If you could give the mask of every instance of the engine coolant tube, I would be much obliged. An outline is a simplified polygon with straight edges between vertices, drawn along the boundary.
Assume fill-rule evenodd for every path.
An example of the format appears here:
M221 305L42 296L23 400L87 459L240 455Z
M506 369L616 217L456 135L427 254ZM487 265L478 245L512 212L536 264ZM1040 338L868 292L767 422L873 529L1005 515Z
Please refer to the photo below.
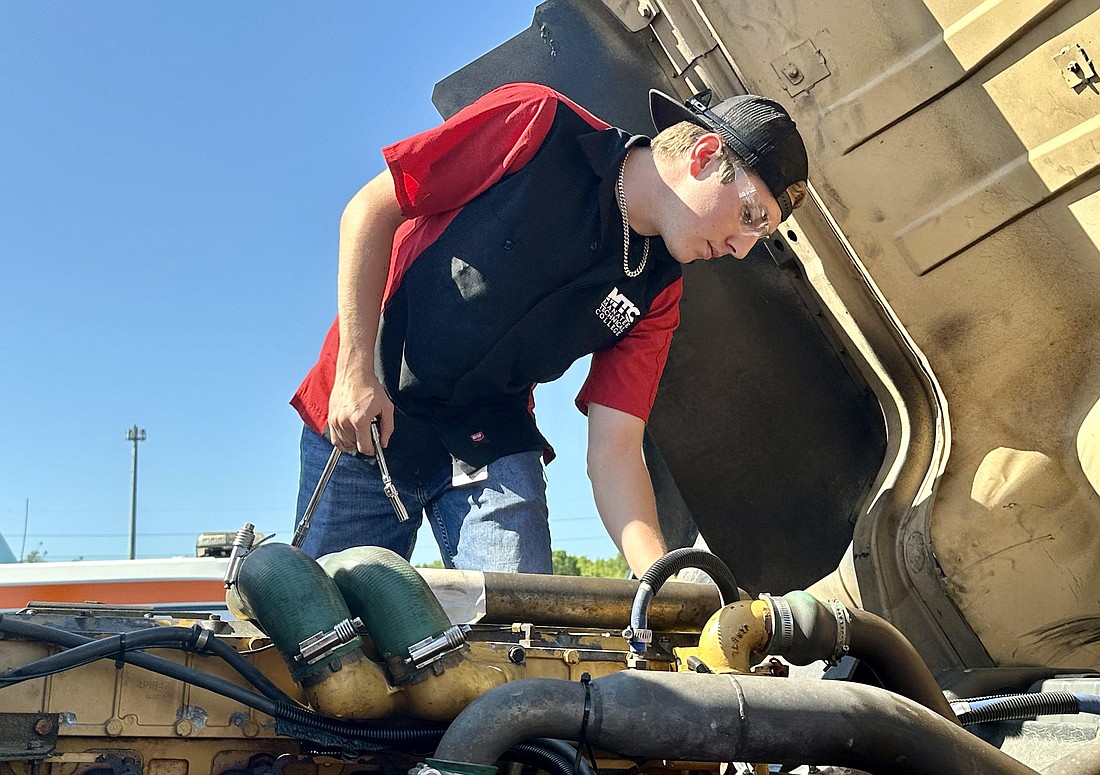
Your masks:
M805 665L815 661L835 659L846 653L858 658L871 668L886 689L914 700L956 724L958 719L929 669L906 637L889 622L867 611L846 607L835 601L824 603L805 591L794 591L780 597L760 595L772 608L772 637L766 653L783 657L794 664Z
M300 655L300 643L315 634L332 630L337 623L351 618L347 606L336 587L315 561L301 550L288 544L270 543L259 546L247 555L241 565L237 584L240 595L247 604L256 621L271 638L284 658L296 682L306 682L329 669L327 661L311 665L294 657ZM337 658L362 646L360 638L338 647L332 658Z
M454 627L427 583L405 559L386 548L366 546L352 548L321 558L320 564L334 580L353 614L361 619L389 668L406 709L420 718L438 720L452 719L473 700L506 680L504 672L497 666L472 662L467 658L463 632ZM410 648L425 641L439 642L440 655L432 659L431 666L413 661Z
M379 666L367 659L361 652L362 638L349 631L351 614L337 586L315 560L298 548L287 544L269 543L256 547L242 560L236 586L237 593L262 628L272 639L288 666L292 676L306 691L311 705L324 714L344 718L374 718L388 715L396 709L396 699ZM314 662L301 656L301 643L316 635L335 631L350 635L343 643L336 643Z
M846 766L870 772L911 775L970 775L977 772L1005 775L1035 775L1033 770L917 703L878 688L846 682L632 670L597 678L590 683L590 712L584 738L595 747L626 757L718 762L739 761ZM429 764L445 773L469 773L494 764L513 743L536 736L578 740L585 708L585 688L581 683L549 679L528 679L499 686L469 706L449 727Z
M334 581L353 615L361 619L383 658L387 660L407 658L409 645L438 636L451 626L451 622L429 586L404 558L384 547L362 546L352 548L320 558L319 564Z
M673 550L657 560L643 575L632 605L629 632L623 632L635 654L645 653L646 641L636 635L648 631L648 611L651 600L671 576L683 569L690 567L705 571L715 582L720 592L722 605L739 600L739 592L736 580L731 570L720 558L708 551L691 547Z

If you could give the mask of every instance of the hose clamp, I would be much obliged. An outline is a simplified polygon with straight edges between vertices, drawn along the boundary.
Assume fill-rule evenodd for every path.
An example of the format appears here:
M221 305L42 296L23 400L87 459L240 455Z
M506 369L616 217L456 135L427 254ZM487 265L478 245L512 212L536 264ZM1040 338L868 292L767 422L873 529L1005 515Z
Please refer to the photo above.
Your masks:
M653 640L653 631L648 628L635 628L628 626L621 633L622 637L627 641L633 654L644 654L648 646Z
M230 559L224 578L225 589L229 589L236 584L241 565L246 555L251 551L255 538L254 527L253 523L246 523L237 533L232 544Z
M365 629L364 624L358 616L353 619L345 619L335 624L332 630L319 632L302 641L299 645L299 654L293 658L297 661L303 661L307 664L314 664L328 658L334 652L341 647L359 638L358 633Z
M425 667L438 660L447 654L462 648L466 642L466 634L472 629L467 625L454 625L437 636L426 638L410 646L408 650L409 656L403 662L417 669Z
M781 655L788 652L793 643L795 626L793 613L790 604L785 598L763 593L757 597L768 605L771 616L771 637L765 653L772 655Z
M836 599L830 599L825 602L835 618L837 629L837 633L834 651L829 661L831 665L836 665L842 657L846 656L850 649L851 627L851 616L849 611L843 603Z

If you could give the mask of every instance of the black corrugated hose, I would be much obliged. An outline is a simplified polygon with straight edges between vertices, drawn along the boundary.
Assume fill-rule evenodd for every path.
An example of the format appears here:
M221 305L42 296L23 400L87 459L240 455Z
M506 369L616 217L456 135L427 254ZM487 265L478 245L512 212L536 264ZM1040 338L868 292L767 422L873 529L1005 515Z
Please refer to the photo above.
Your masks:
M360 751L379 750L396 744L434 747L445 731L442 726L427 723L401 728L340 720L321 716L296 704L263 696L224 679L139 651L120 651L118 636L104 640L114 640L115 648L100 658L115 658L222 695L278 719L339 736L351 742ZM54 643L71 649L85 644L99 642L81 635L49 626L7 618L0 614L0 633ZM29 675L13 676L8 685L40 676Z
M720 558L708 551L686 546L672 551L655 561L642 577L632 605L630 624L631 630L645 630L648 626L648 613L649 603L667 580L680 570L691 567L704 571L713 579L719 590L722 606L740 599L736 580L731 570ZM644 652L645 644L630 638L631 649L638 653Z
M952 702L961 724L966 725L997 721L1023 720L1032 719L1039 715L1089 713L1100 714L1100 695L1083 694L1067 692L1046 692L981 698Z
M7 632L14 628L13 634L33 637L67 647L65 651L6 672L0 679L33 678L77 667L99 659L117 656L120 652L155 647L180 648L200 653L205 652L220 657L257 688L265 696L273 700L293 704L294 700L280 689L229 645L222 642L197 624L189 628L177 627L156 627L98 639L93 639L64 630L18 620L5 621L0 614L0 631Z

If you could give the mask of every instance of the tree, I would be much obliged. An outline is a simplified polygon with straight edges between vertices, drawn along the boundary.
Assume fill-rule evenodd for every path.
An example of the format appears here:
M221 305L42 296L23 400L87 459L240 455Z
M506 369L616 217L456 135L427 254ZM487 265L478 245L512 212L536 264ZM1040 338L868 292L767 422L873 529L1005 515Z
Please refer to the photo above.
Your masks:
M555 550L552 554L552 558L555 574L588 577L617 578L626 578L629 573L629 567L624 558L620 555L610 558L601 558L591 559L583 555L577 556L568 555L564 550Z
M567 554L564 550L554 550L552 553L552 562L554 575L580 576L581 574L577 558Z
M39 543L38 547L26 553L26 554L23 558L23 562L30 563L45 562L48 552L40 549L43 544Z
M553 550L551 556L554 575L612 578L628 578L630 570L624 558L620 555L610 558L601 558L591 559L583 555L575 556L569 554L563 550ZM443 563L438 560L426 563L422 563L416 566L422 568L444 568Z

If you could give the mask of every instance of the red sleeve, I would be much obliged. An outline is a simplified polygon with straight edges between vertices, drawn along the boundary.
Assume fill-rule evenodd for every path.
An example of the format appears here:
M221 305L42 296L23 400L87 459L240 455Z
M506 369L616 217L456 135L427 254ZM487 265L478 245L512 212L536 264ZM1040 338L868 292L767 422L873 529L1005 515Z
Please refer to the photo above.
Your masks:
M680 321L679 302L682 294L683 280L679 278L663 290L656 298L646 316L621 340L614 347L593 353L589 374L576 399L576 405L586 416L589 403L596 403L622 411L648 421L660 379L664 369L672 336Z
M505 176L520 169L538 150L550 129L559 103L566 103L599 130L609 126L547 86L525 83L500 86L458 112L439 126L384 148L383 154L395 183L395 190L403 215L409 219L459 208Z

